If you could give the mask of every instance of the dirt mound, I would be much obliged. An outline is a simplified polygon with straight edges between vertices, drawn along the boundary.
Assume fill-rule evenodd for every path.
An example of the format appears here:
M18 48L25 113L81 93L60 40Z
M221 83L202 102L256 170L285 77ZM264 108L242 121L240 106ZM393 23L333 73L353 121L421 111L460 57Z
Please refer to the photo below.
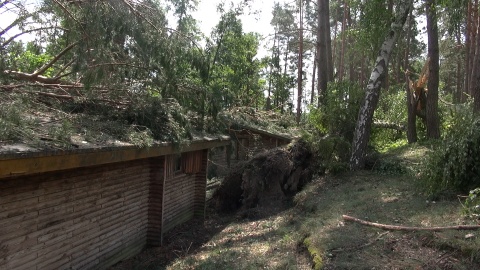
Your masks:
M241 207L248 209L254 207L267 201L277 200L281 200L296 193L312 178L312 172L309 167L312 154L308 146L304 141L300 140L289 145L286 149L282 148L273 149L259 154L247 162L239 164L231 170L213 196L218 209L222 211L234 211Z

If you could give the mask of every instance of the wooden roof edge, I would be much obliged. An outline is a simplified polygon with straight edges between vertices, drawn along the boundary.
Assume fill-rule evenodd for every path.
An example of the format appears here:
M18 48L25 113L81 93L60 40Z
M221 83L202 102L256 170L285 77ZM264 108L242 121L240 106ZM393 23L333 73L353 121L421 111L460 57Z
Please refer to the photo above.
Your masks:
M223 146L230 144L230 139L227 135L216 138L211 137L199 138L176 147L170 143L155 144L149 147L124 146L69 150L70 151L31 152L5 156L0 156L0 179L10 178L10 177L70 169L114 163L163 156L178 153L196 151Z

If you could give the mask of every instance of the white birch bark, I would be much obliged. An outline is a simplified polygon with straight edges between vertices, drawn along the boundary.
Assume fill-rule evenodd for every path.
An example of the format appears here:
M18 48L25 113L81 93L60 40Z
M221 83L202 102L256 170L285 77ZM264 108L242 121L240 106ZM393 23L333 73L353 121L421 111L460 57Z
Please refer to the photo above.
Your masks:
M375 66L370 76L366 89L364 101L359 111L352 146L352 154L350 160L350 168L353 170L363 169L365 165L366 150L370 136L373 117L374 112L377 106L380 94L380 90L388 67L389 59L393 48L398 38L400 32L408 16L409 12L412 7L413 1L411 0L401 0L397 5L397 13L395 21L391 25L389 32L384 41L377 57Z

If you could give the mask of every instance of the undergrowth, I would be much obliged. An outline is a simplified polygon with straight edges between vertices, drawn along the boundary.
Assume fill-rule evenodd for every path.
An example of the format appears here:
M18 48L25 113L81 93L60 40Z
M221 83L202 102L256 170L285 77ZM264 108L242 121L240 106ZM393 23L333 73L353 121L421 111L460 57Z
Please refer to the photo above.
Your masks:
M480 187L480 119L475 117L471 110L471 107L467 104L455 112L456 120L447 127L445 131L446 134L444 140L435 144L424 162L421 175L422 182L428 194L435 197L441 194L453 194L457 193L466 194L471 190Z

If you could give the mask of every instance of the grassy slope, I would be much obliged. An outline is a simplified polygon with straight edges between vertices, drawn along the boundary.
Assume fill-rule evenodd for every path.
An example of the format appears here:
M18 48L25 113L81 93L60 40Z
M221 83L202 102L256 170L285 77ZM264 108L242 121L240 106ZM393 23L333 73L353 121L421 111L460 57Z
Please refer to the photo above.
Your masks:
M339 176L329 176L316 179L290 203L271 205L230 216L218 215L212 211L203 226L217 228L210 236L195 249L186 249L192 244L185 241L185 248L178 248L174 259L167 263L151 262L138 266L143 269L309 269L313 266L318 269L480 269L480 241L477 236L477 232L461 231L427 232L388 232L354 223L344 223L341 215L346 214L371 221L388 224L412 226L440 226L464 224L472 224L461 216L461 205L457 200L431 202L417 190L415 180L411 173L392 175L384 174L391 171L398 172L399 167L408 169L417 164L425 151L407 147L384 156L378 167L383 173L376 171L368 171L349 173ZM465 235L473 232L477 237L466 239Z

